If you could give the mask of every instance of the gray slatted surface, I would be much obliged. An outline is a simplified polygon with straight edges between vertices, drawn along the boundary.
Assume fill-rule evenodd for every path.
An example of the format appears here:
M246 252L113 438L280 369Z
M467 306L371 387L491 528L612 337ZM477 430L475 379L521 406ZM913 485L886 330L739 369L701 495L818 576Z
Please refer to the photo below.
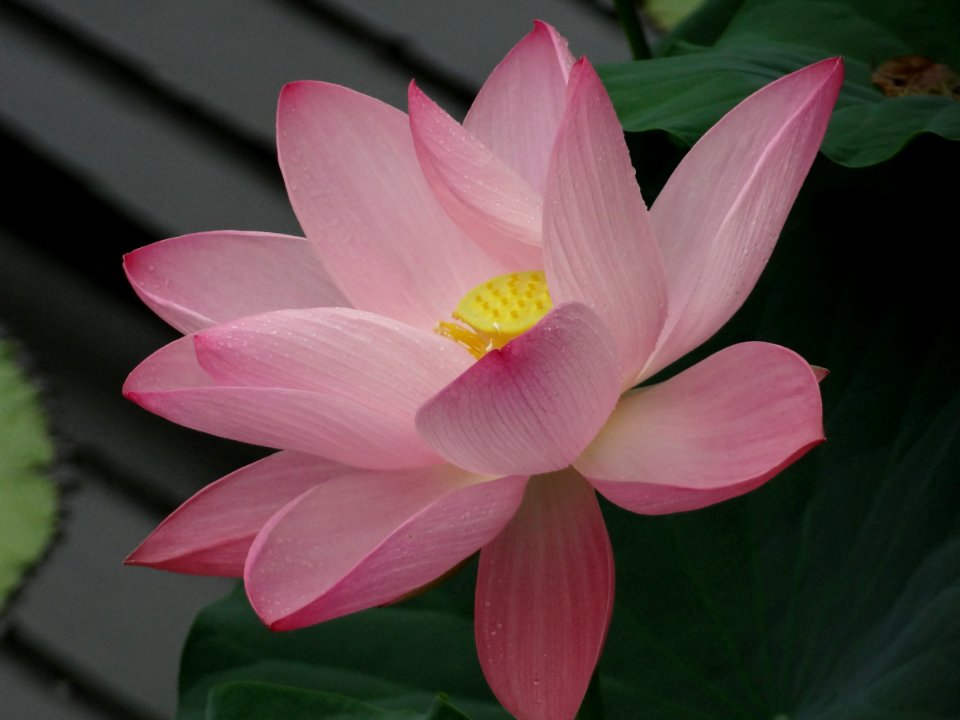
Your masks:
M343 83L403 108L410 77L455 115L460 115L490 69L538 16L550 21L571 39L572 49L599 62L627 58L628 50L604 2L557 0L450 3L439 0L347 2L343 0L141 0L0 0L0 140L7 172L16 185L0 199L0 324L23 343L46 390L64 455L59 477L66 487L62 539L0 623L0 720L162 718L173 715L178 654L192 616L226 588L228 583L121 567L121 560L169 509L200 487L258 453L176 428L124 402L118 395L124 376L138 361L175 335L143 309L124 286L119 264L122 252L165 236L204 229L229 228L298 232L272 155L275 100L284 82L307 78Z
M343 13L360 19L383 34L396 37L409 48L411 53L425 62L443 67L478 87L489 71L530 27L533 18L549 21L571 40L571 48L576 55L587 55L595 63L628 59L627 46L617 25L599 9L602 5L579 0L516 0L512 2L478 2L452 3L447 0L420 0L410 3L391 0L368 0L364 2L345 0L330 0L327 4L339 8Z

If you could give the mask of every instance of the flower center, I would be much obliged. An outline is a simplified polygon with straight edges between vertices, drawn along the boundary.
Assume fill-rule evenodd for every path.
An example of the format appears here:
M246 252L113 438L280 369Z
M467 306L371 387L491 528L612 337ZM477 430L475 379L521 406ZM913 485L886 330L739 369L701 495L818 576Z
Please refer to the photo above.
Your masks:
M434 331L460 344L478 358L492 349L498 349L533 326L552 309L552 304L544 273L538 270L507 274L495 277L471 289L461 300L451 316L459 323L440 321Z

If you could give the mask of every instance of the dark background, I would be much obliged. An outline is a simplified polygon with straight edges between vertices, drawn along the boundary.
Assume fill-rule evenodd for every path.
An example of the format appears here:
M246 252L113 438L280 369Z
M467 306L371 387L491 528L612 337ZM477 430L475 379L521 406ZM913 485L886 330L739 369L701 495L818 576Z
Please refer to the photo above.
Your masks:
M570 41L574 54L586 54L596 63L629 59L609 2L601 0L502 0L453 4L442 0L199 0L0 0L0 150L4 179L0 200L0 331L18 341L32 373L41 384L59 446L57 479L64 489L61 532L52 551L0 621L0 716L3 720L132 718L159 719L174 714L178 655L193 615L231 586L227 582L121 567L121 561L167 512L199 488L257 455L257 451L179 429L122 400L119 390L126 375L140 360L176 335L138 303L122 276L121 254L167 236L210 229L248 229L299 233L275 162L273 130L276 97L284 82L308 78L339 82L404 108L409 78L459 118L490 69L539 17L553 23Z

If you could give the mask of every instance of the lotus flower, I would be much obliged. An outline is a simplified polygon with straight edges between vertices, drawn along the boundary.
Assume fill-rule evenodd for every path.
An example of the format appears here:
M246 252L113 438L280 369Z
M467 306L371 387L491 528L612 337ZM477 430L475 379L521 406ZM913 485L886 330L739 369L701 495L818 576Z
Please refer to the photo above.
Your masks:
M613 605L614 559L594 490L632 512L654 514L693 510L755 489L824 438L818 377L805 360L786 348L758 342L734 345L659 384L637 386L715 333L739 307L758 279L819 145L843 75L839 59L817 63L770 84L735 107L687 154L649 211L642 200L614 108L590 63L573 58L554 28L539 22L490 75L461 126L411 84L407 114L343 87L317 82L294 82L281 93L278 115L279 157L288 192L307 239L248 231L200 233L159 242L126 256L125 269L140 298L186 336L153 354L130 374L123 393L145 408L184 426L282 450L201 490L161 524L127 561L185 573L243 577L250 602L265 623L278 630L298 628L401 598L480 551L476 598L476 639L481 666L496 696L520 720L573 718L601 652Z

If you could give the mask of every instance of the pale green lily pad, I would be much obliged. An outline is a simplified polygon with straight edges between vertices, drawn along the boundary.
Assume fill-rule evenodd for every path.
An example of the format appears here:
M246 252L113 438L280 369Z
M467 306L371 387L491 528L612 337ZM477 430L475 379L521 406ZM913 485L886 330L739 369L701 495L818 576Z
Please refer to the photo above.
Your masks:
M13 346L7 341L0 341L0 611L5 606L11 595L19 586L24 575L41 557L56 528L57 510L57 491L47 472L54 456L53 443L47 431L47 425L36 391L29 383L14 358Z
M911 3L869 3L859 0L712 0L686 22L660 47L661 58L606 66L599 70L627 131L664 130L690 145L728 110L749 94L782 75L827 57L844 56L847 76L821 151L833 161L851 167L862 167L888 160L919 134L930 133L952 140L960 140L960 102L941 96L887 97L870 83L871 70L880 63L902 55L919 54L957 69L960 65L960 44L949 42L949 28L960 28L960 3L935 0L919 8Z

